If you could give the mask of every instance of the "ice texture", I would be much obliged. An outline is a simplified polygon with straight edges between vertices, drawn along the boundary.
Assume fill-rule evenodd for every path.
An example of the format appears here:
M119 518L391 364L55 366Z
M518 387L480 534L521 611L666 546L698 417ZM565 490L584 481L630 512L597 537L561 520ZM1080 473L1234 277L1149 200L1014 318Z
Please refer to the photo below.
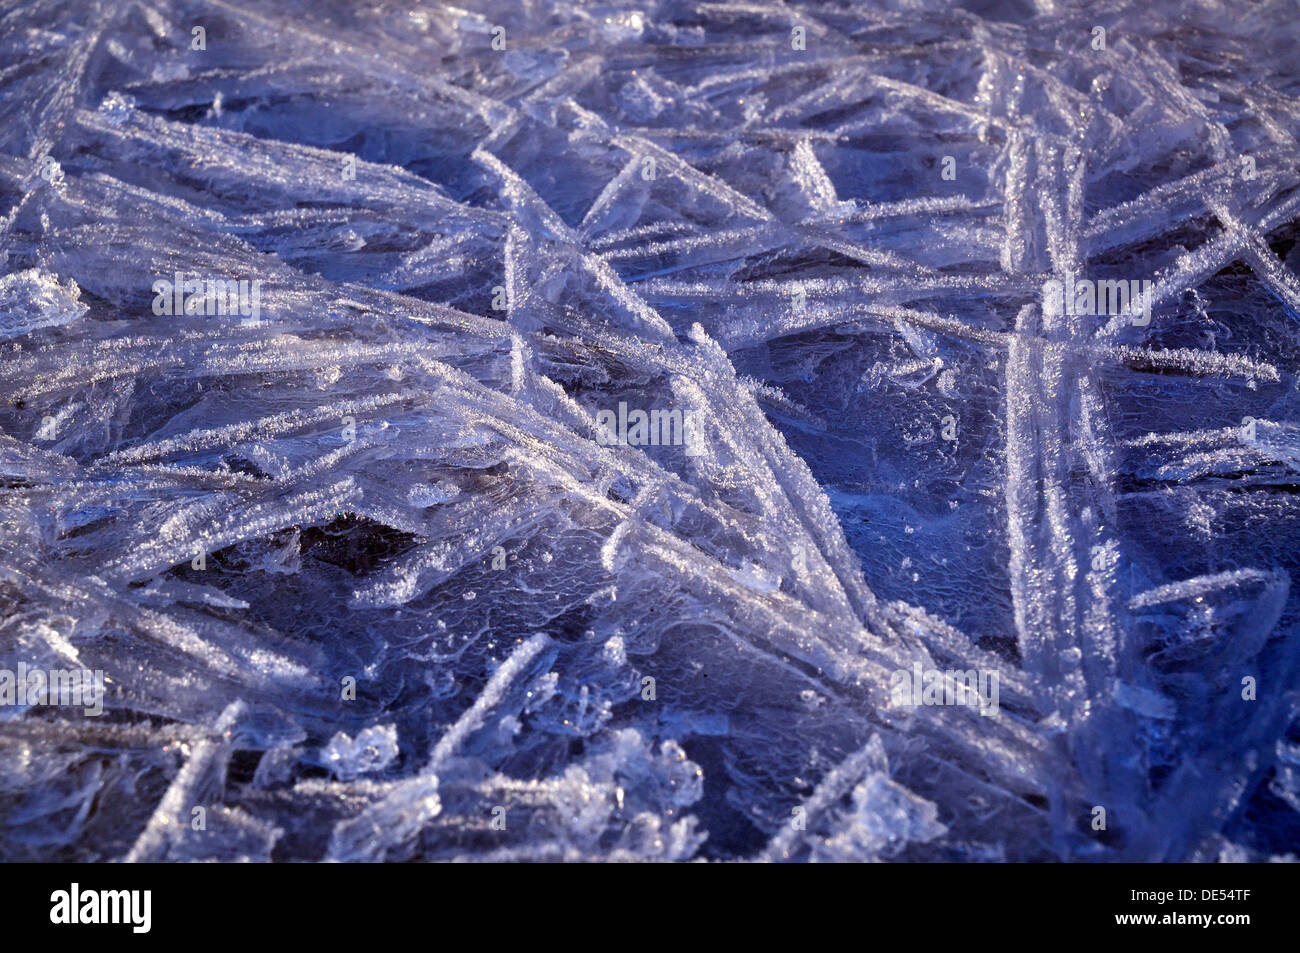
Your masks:
M44 704L0 706L0 859L85 861L726 860L786 861L1195 860L1292 858L1300 847L1300 602L1292 584L1300 559L1300 58L1293 0L618 2L483 1L463 8L414 0L5 0L0 12L0 669L103 671L104 714ZM1081 314L1045 301L1045 279L1150 281L1149 313ZM948 673L928 697L900 703L931 672L997 675L964 705ZM634 440L632 410L671 414L691 440Z

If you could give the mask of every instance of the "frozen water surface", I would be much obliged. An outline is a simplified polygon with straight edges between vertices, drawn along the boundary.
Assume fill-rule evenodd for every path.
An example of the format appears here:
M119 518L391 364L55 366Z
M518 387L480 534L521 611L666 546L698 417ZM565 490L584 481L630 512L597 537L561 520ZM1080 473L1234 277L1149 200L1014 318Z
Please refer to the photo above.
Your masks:
M973 3L481 3L9 0L0 18L0 670L103 671L103 714L13 697L0 708L0 854L4 859L261 860L1200 860L1290 857L1300 844L1300 725L1296 720L1300 514L1300 168L1300 17L1293 2ZM1051 305L1042 284L1055 278L1147 288L1144 309Z

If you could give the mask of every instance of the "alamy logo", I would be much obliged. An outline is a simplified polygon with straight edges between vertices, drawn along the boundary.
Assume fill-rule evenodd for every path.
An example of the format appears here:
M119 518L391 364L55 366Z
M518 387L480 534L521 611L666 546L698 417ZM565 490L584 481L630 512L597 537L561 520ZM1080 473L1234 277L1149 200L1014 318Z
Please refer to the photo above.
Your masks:
M1154 282L1150 280L1075 280L1073 275L1067 275L1064 280L1053 278L1043 283L1043 309L1045 313L1096 316L1141 315L1143 319L1133 321L1134 326L1144 327L1150 324Z
M0 706L21 706L25 707L52 706L82 707L87 716L94 717L103 714L105 675L102 670L62 669L49 670L29 669L26 663L19 663L17 670L0 669Z
M607 409L598 411L596 415L597 431L597 442L603 446L685 446L687 456L696 456L702 452L702 434L694 411L666 410L629 410L626 402L619 402L617 412Z
M158 279L151 287L155 295L152 307L154 315L198 315L213 316L237 315L256 320L260 318L260 303L262 280L203 278L196 275L188 277L183 271L174 274L174 280Z
M893 671L891 678L891 703L892 707L953 706L959 705L978 708L982 716L997 716L999 709L999 676L996 671L982 670L925 670L920 662L915 662L911 670L901 669Z
M52 907L50 913L50 923L62 925L93 924L130 924L136 934L148 933L151 928L151 890L81 890L78 883L74 882L68 891L61 890L51 893Z

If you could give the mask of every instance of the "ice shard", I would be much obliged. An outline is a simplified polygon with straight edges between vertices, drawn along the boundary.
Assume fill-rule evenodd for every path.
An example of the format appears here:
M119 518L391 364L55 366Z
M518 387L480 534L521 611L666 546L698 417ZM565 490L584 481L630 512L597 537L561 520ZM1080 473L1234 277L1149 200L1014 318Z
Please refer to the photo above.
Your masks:
M781 861L1129 861L1293 858L1300 847L1300 597L1300 165L1300 24L1293 2L684 2L226 0L0 1L0 859L84 861L726 860Z

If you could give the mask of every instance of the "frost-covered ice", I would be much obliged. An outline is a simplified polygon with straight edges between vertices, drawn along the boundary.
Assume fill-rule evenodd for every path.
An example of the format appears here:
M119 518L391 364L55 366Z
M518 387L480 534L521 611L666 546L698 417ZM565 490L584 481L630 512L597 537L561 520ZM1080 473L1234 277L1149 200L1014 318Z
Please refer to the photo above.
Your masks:
M482 3L470 10L421 2L12 0L0 5L0 842L0 859L265 860L1149 860L1289 857L1300 845L1299 603L1291 585L1300 561L1300 167L1300 18L1290 0L1076 2ZM105 714L4 695L5 672L103 671ZM1151 287L1150 310L1044 306L1043 282L1066 277Z

